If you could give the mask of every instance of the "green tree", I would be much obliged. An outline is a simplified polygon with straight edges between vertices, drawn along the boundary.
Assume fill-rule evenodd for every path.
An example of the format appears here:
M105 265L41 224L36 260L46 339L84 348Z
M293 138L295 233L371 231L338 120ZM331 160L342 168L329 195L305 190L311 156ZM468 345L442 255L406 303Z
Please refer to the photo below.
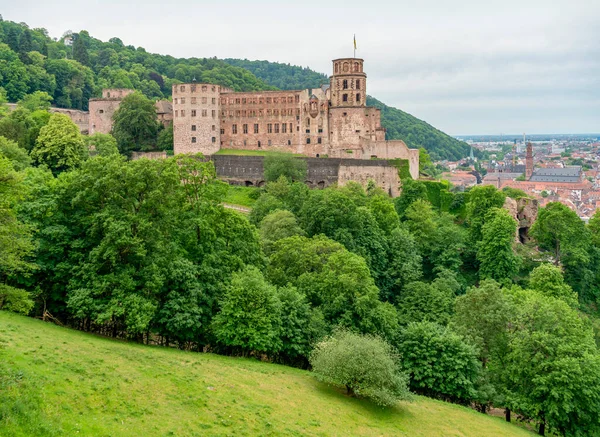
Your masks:
M157 146L158 150L173 150L174 145L173 134L173 126L172 124L160 131L157 138Z
M247 355L252 352L273 354L279 351L282 345L280 337L281 321L281 303L278 298L276 288L266 282L259 270L250 266L239 273L234 274L231 282L220 304L221 310L213 319L212 328L216 338L222 345Z
M265 254L268 255L272 252L273 243L287 237L296 236L304 236L305 232L300 227L294 214L288 211L282 210L277 210L266 216L260 223L259 233Z
M112 134L117 141L120 152L124 154L128 155L133 151L143 150L144 151L153 149L156 145L158 126L156 108L153 102L141 94L136 92L125 97L122 101L117 111L113 115L113 123Z
M564 301L574 308L578 308L578 296L569 285L564 282L564 278L560 268L557 267L550 264L543 264L533 269L529 276L529 288L538 292Z
M73 49L73 59L77 61L81 64L85 66L90 66L89 55L85 43L84 38L78 34L74 34Z
M491 208L501 208L504 203L506 195L491 185L473 187L469 192L467 206L467 220L469 227L470 240L474 245L482 239L482 228L485 222L486 216Z
M32 93L25 96L18 102L18 106L32 112L39 110L47 111L51 108L52 97L48 93L41 91L36 91Z
M296 181L302 182L306 179L307 165L305 159L297 158L290 154L272 154L264 157L263 163L264 169L264 176L267 181L276 181L282 176L286 178L289 182Z
M81 165L85 159L87 155L83 138L79 131L79 129L71 120L68 116L58 113L52 114L47 125L42 127L36 141L36 145L31 153L31 157L38 163L47 165L56 173L71 169Z
M398 401L411 399L407 387L407 377L400 370L397 355L389 344L376 337L360 335L346 331L341 330L316 345L310 357L310 361L313 371L319 380L333 385L344 386L349 394L367 398L382 406L394 406Z
M2 155L10 160L15 171L19 171L29 167L31 163L31 159L28 154L27 151L19 147L17 143L9 140L4 137L0 136L0 155Z
M453 401L468 402L476 395L476 382L480 373L481 366L477 359L476 349L461 337L450 330L432 322L424 321L410 324L401 332L401 339L398 345L403 368L409 375L411 389L425 395Z
M89 153L94 155L103 156L118 155L119 153L116 140L112 135L99 133L98 132L85 137L85 142Z
M454 299L454 294L453 289L458 287L458 283L454 282L454 286L449 287L445 279L440 277L430 284L423 282L414 282L405 286L399 299L397 304L401 319L403 323L426 321L431 321L443 325L447 324L451 316Z
M479 276L483 279L493 279L498 281L511 280L517 274L519 267L519 258L515 253L513 247L515 241L517 229L517 223L504 208L491 208L488 212L485 218L485 222L481 229L481 240L478 244L477 249L477 259L480 263Z

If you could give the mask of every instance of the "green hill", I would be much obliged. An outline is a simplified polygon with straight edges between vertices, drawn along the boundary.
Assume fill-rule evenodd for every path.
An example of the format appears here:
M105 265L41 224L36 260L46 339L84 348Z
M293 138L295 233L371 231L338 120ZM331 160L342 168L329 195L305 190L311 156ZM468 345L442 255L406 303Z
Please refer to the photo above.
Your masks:
M452 137L435 128L427 123L401 110L391 107L368 95L367 104L381 109L381 123L387 130L387 139L401 139L411 148L425 147L434 159L442 159L457 160L468 156L470 150L467 144ZM329 83L329 76L316 72L308 68L266 61L253 61L237 59L223 59L230 65L248 70L261 80L268 84L281 89L302 89L319 87L323 84Z
M298 436L302 435L337 436L359 435L366 436L528 436L529 432L495 417L485 416L467 408L419 397L412 403L403 403L392 409L383 409L363 400L351 398L332 388L318 383L307 371L255 361L132 344L103 338L0 311L0 436L62 436L66 435L101 436L158 436L269 435Z

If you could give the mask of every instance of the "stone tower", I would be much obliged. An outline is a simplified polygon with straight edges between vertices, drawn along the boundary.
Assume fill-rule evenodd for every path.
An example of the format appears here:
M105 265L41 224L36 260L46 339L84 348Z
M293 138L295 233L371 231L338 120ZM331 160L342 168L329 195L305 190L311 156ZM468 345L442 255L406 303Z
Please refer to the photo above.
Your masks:
M530 180L530 179L533 174L533 167L534 169L533 160L532 146L531 142L527 142L526 153L526 175L525 173L526 180Z
M220 134L221 130L220 123L220 100L221 86L212 84L189 83L173 85L172 93L173 99L173 124L174 154L189 153L201 153L205 155L212 155L220 149Z
M363 70L363 59L353 58L341 58L333 61L333 75L330 79L331 88L331 107L364 107L366 104L366 75Z

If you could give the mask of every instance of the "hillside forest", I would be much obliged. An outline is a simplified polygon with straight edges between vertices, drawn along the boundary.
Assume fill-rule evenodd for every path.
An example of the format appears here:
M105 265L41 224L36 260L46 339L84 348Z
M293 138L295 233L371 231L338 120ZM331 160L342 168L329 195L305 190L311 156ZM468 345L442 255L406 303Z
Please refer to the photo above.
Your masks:
M0 310L17 312L104 336L191 351L248 357L312 370L324 382L345 387L349 395L370 398L384 407L415 393L472 407L485 414L492 408L503 408L506 418L534 427L540 435L585 436L600 435L600 212L585 225L571 209L553 201L541 209L524 245L517 240L517 222L503 206L507 198L517 199L526 195L518 190L499 191L492 186L478 186L458 193L446 182L403 179L402 194L393 199L371 182L365 187L355 183L313 191L305 185L305 162L288 155L265 157L266 187L246 189L253 206L248 216L223 206L230 187L216 177L214 165L198 156L179 155L162 160L128 160L124 155L157 133L150 128L134 132L119 122L119 111L137 111L140 120L150 120L152 101L138 92L115 114L115 135L82 136L77 126L65 115L49 112L51 102L61 97L84 103L74 78L88 77L91 94L97 85L92 69L75 60L49 57L65 45L48 41L41 31L29 31L33 47L40 49L40 62L75 68L59 92L49 76L41 76L49 87L33 90L28 78L22 87L12 87L32 72L49 75L46 68L22 61L36 51L19 52L0 44L0 50L16 54L8 68L5 60L0 66L2 77L23 66L0 94L18 102L14 112L0 101ZM222 71L249 75L246 84L265 85L245 70L227 65ZM0 408L0 424L8 423L19 407ZM216 67L202 71L213 75L221 61L202 60ZM4 37L17 27L2 22ZM115 50L118 57L139 50ZM89 64L97 63L89 49ZM5 380L0 372L0 395Z
M100 97L102 88L128 88L137 90L152 100L170 98L173 84L193 81L214 83L239 91L248 91L315 88L328 81L326 76L306 68L264 61L251 61L230 59L222 60L214 58L175 58L171 56L148 53L144 48L126 45L117 37L104 42L90 36L86 30L78 33L67 32L58 40L53 40L43 28L30 29L26 24L3 21L0 16L0 87L4 87L9 102L17 102L26 95L38 91L47 92L52 98L52 104L59 107L87 110L89 98ZM449 136L405 112L385 105L370 96L366 103L382 109L382 125L388 130L387 139L403 139L410 148L425 147L434 159L457 160L468 156L469 150L467 144Z

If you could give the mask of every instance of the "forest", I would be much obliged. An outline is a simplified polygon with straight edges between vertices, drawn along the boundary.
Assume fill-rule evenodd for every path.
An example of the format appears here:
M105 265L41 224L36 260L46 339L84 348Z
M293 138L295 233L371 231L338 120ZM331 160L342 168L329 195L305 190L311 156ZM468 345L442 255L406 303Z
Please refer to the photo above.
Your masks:
M540 209L527 245L516 242L517 222L503 207L506 197L523 197L519 190L498 191L492 186L479 186L458 194L445 182L404 179L401 196L392 198L371 183L365 188L355 183L313 191L303 184L306 165L291 156L271 156L265 160L266 187L252 191L256 202L248 216L222 206L229 187L217 178L213 165L197 156L180 155L163 160L126 160L112 135L97 137L93 150L67 115L48 113L48 96L40 92L25 96L12 113L0 104L0 124L17 114L33 126L25 138L35 138L31 150L0 135L0 309L26 314L107 336L195 351L251 357L313 370L324 381L346 386L350 394L368 397L385 406L410 397L409 391L486 411L493 407L505 409L506 418L528 422L544 435L593 435L600 432L600 326L597 309L600 292L600 213L585 225L573 211L557 202ZM359 372L359 379L343 380L349 371ZM45 120L37 130L34 120Z
M27 95L39 90L50 94L52 104L59 107L87 110L89 98L100 97L102 88L128 88L137 90L152 100L170 98L173 84L193 81L215 83L239 91L315 88L328 81L327 76L305 68L264 61L206 58L182 58L148 53L144 48L124 44L119 38L115 37L106 42L93 38L86 30L77 33L67 32L58 41L53 40L43 28L30 29L26 24L5 21L0 18L0 87L4 87L9 102L15 103ZM387 139L403 139L410 148L425 147L435 159L457 160L468 156L469 150L466 144L447 135L424 122L402 111L385 105L369 96L367 103L382 109L382 125L388 130Z

